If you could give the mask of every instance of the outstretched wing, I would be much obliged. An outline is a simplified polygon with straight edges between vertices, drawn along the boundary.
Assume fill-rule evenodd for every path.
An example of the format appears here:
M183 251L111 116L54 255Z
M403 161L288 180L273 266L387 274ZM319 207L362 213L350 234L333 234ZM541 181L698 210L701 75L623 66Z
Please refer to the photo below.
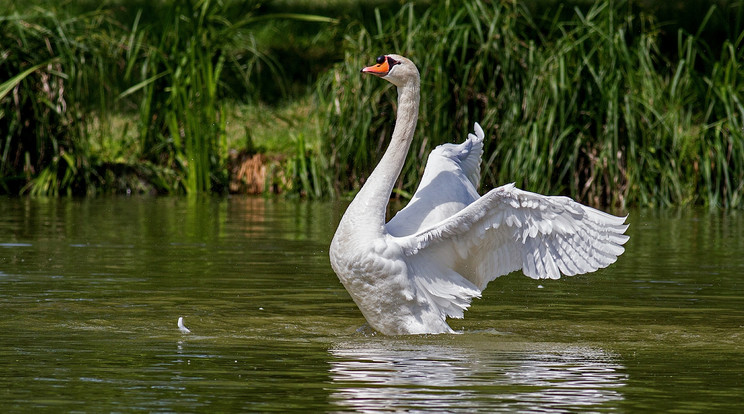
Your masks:
M389 233L395 236L408 236L452 216L479 198L477 188L479 183L481 158L483 151L484 132L476 122L474 129L476 134L468 134L468 138L460 144L443 144L434 149L430 154L419 186L407 206L397 213L386 226Z
M483 150L483 143L485 136L484 132L480 125L476 122L474 125L474 133L469 133L466 141L459 145L445 144L439 147L431 153L434 154L457 160L460 167L474 188L478 189L480 178L480 167Z
M481 290L493 279L521 268L528 277L558 279L561 274L572 275L591 272L615 262L624 251L623 245L629 237L623 234L627 228L624 217L617 217L580 204L566 197L545 196L517 189L512 183L492 190L451 217L407 237L400 237L398 241L407 256L414 256L429 250L436 251L455 251L447 266L466 278Z

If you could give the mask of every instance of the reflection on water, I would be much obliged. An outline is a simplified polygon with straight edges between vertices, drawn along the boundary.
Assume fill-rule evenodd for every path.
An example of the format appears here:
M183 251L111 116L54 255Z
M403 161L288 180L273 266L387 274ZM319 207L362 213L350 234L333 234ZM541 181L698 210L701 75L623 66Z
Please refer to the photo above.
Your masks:
M361 412L449 410L471 411L517 410L524 412L562 412L579 409L585 410L598 409L607 403L622 400L621 387L626 384L627 376L623 368L608 352L595 348L546 345L543 349L519 350L502 350L465 348L450 344L446 345L437 342L427 343L371 342L360 341L339 344L330 350L332 356L330 372L336 388L330 399L339 406Z

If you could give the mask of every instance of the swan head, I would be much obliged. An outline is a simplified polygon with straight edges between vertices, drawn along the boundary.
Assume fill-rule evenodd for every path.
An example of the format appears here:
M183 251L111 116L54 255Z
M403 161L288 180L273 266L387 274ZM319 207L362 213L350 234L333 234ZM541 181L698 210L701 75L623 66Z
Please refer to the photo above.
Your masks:
M403 86L410 82L419 80L419 73L417 68L411 60L402 56L394 54L390 54L377 57L375 65L366 67L361 70L362 73L372 74L388 81L399 87Z

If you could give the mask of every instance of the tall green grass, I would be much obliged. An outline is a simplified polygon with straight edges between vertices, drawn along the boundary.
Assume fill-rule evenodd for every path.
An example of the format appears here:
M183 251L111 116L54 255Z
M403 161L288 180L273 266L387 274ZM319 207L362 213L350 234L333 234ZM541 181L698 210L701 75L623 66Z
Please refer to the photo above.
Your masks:
M82 42L84 33L99 24L101 15L85 15L61 20L58 15L47 10L33 9L21 13L17 11L0 17L0 32L3 46L0 55L0 125L0 191L16 193L24 189L56 195L64 191L87 188L93 179L88 168L88 147L81 128L85 113L78 98L94 92L95 86L83 81L82 67L92 65L89 71L99 70L94 42Z
M23 8L13 3L0 13L0 150L0 192L40 195L91 194L109 189L177 193L224 192L227 185L227 146L225 104L231 100L251 101L262 88L256 79L280 85L270 90L282 91L281 66L255 43L254 31L281 19L300 20L313 23L328 23L334 20L317 16L286 13L257 16L257 2L208 0L179 0L172 2L143 3L129 21L130 9L115 3L90 11L69 15L53 6ZM137 139L131 140L131 130L113 131L115 121L127 118L139 118L130 124Z
M301 108L307 124L281 133L289 142L278 166L270 167L284 191L311 197L327 197L356 192L377 163L393 130L396 94L393 86L358 74L381 53L399 53L411 57L420 67L423 89L419 127L395 193L404 198L415 189L430 149L441 143L461 140L478 120L487 131L483 189L514 181L524 188L549 194L566 194L595 205L673 205L744 206L744 131L743 0L711 8L694 30L672 29L630 2L610 0L575 9L526 7L527 2L458 1L433 2L425 8L406 4L393 13L389 1L369 19L366 13L343 29L343 43L335 53L341 63L329 64L329 51L315 51L311 72L328 67L317 82L311 81L313 108ZM285 49L273 56L254 34L268 40L286 26L270 26L277 18L329 23L331 19L289 13L258 15L257 3L232 0L180 0L172 2L142 2L133 10L113 1L98 9L72 14L39 1L40 7L7 6L0 16L0 193L43 195L82 194L129 190L162 193L194 193L223 190L227 182L227 107L266 98L260 95L298 88L296 79L288 89L282 66L292 61ZM303 43L312 48L336 38L337 25ZM248 138L254 125L244 126Z
M178 184L188 193L208 192L215 186L222 187L226 186L225 163L225 116L217 95L226 56L226 43L234 38L228 32L235 29L230 21L221 18L221 3L208 1L198 2L184 1L173 3L165 15L171 17L159 30L152 32L152 27L139 27L139 14L133 26L128 46L129 50L142 51L129 56L125 77L133 78L132 72L138 70L141 81L121 94L125 97L141 89L140 114L140 146L148 151L143 155L152 161L166 164L181 172L184 181Z
M275 82L281 86L282 80L280 66L272 57L264 54L256 46L251 27L257 23L278 19L292 19L322 22L331 21L318 16L289 14L256 16L253 12L256 4L241 2L224 2L213 0L182 0L172 3L160 12L171 20L157 21L158 25L140 25L140 13L135 19L127 45L128 54L125 78L139 80L119 96L126 97L136 94L140 97L140 145L147 152L143 155L152 162L171 166L183 179L173 191L184 191L188 193L224 192L227 186L227 144L225 102L232 88L242 85L240 89L248 93L259 88L252 84L254 71L262 69L271 73ZM229 72L232 85L221 80L225 72Z
M683 205L695 203L728 207L742 206L744 175L744 142L742 134L744 76L742 35L726 40L718 53L699 36L712 15L733 11L744 17L740 2L728 10L712 8L697 34L679 31L678 56L664 55L660 50L661 26L653 17L633 8L632 2L604 1L583 10L552 12L537 18L518 2L455 1L438 3L420 13L409 3L399 13L387 16L378 15L374 25L352 27L346 35L345 60L320 80L315 96L324 113L325 148L336 194L357 190L379 159L393 128L395 95L392 85L359 76L359 70L381 53L399 53L414 59L422 75L422 96L419 127L396 191L407 195L415 188L429 150L441 143L461 140L477 120L487 129L484 172L486 188L513 181L523 188L550 194L564 193L594 205Z

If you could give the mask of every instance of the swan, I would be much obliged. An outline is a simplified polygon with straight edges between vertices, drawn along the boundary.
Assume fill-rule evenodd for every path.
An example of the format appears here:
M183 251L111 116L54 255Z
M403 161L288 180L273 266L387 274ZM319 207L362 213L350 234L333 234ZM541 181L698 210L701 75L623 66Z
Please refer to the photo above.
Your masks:
M412 60L396 54L378 56L375 65L363 68L360 72L380 77L397 86L398 99L397 117L391 140L379 163L348 207L339 224L328 251L332 268L372 328L385 335L454 333L446 318L461 318L474 297L478 299L490 280L517 270L534 279L550 278L587 273L613 264L624 251L623 244L628 240L626 218L614 216L578 203L567 197L542 195L517 189L513 183L496 188L481 196L477 192L485 133L478 123L462 144L441 144L430 153L420 184L408 204L386 223L386 209L394 185L401 171L416 128L420 95L420 75Z

